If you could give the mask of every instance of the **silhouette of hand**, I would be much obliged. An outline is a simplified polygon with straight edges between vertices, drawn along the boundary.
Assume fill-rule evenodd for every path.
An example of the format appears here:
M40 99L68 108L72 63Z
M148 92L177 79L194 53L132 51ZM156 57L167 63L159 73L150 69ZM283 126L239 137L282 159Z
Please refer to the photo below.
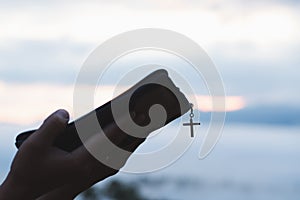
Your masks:
M21 146L14 159L8 176L0 188L0 199L34 199L44 195L41 199L72 199L78 194L91 186L97 182L102 180L116 173L124 165L130 154L122 157L116 157L118 165L117 169L113 169L103 164L97 160L82 146L70 153L64 151L56 147L52 146L54 140L60 133L64 132L69 119L68 113L63 110L58 110L47 118L38 130L27 139ZM103 141L104 133L96 135L88 141L86 145L88 145L92 148L94 147L99 149L99 143L101 148L101 142ZM118 134L117 129L109 126L105 132L110 134L115 139ZM130 145L128 149L135 150L145 139L140 139ZM113 157L115 156L112 152L109 156ZM102 149L103 152L108 149Z

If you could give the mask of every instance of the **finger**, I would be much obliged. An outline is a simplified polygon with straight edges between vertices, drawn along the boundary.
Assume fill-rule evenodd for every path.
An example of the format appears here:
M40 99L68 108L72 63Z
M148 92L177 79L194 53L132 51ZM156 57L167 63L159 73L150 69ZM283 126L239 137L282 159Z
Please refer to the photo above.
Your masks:
M96 134L94 135L84 142L84 146L82 146L73 151L72 153L80 162L87 163L94 161L98 162L94 156L93 157L94 153L98 156L101 154L104 156L115 146L123 140L126 136L116 125L108 125L105 129L100 131ZM90 154L89 151L93 152L93 155Z
M46 119L38 130L34 133L30 139L36 141L40 143L51 145L53 144L53 142L58 135L65 131L67 124L69 120L69 115L67 111L61 109L57 111L52 114Z
M102 163L109 167L113 167L115 169L119 169L122 164L124 163L124 159L128 158L131 153L123 150L124 146L122 144L124 140L129 140L127 139L132 137L123 132L116 124L110 124L93 136L83 143L85 144L71 153L82 163L93 166L99 164L97 163ZM120 118L117 123L121 124L126 123L127 119L125 118ZM113 166L106 161L109 156L110 161L114 161ZM132 138L130 142L134 141Z
M107 126L104 130L99 132L84 142L84 146L80 147L71 153L81 162L91 166L96 165L99 161L107 166L118 170L124 165L126 161L132 153L145 139L143 138L136 138L124 133L116 124L112 124ZM127 122L126 118L122 118L118 120L118 124L126 124Z

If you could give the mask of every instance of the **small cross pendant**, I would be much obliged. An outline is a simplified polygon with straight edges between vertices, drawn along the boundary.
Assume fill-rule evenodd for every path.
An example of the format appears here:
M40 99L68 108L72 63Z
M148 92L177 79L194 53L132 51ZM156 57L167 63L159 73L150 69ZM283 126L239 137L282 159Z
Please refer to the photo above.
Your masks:
M198 123L194 123L193 120L194 115L193 110L193 104L191 104L191 109L190 118L190 122L188 123L184 123L183 126L190 126L191 136L192 137L194 137L194 133L193 126L196 125L200 125L199 121Z

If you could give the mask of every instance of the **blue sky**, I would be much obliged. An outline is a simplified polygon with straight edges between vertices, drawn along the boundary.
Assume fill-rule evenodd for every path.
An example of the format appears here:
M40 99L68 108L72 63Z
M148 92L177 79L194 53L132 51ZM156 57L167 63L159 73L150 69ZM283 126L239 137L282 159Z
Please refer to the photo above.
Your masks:
M213 60L220 71L226 88L227 95L244 97L247 106L272 105L284 107L285 105L300 107L299 85L300 81L298 77L300 60L298 54L300 47L300 6L298 1L268 0L260 1L222 0L200 1L185 1L181 0L169 1L116 1L25 1L1 1L0 14L0 93L1 117L0 121L14 123L14 116L24 113L31 113L31 120L35 121L50 113L52 109L62 107L72 110L72 88L77 75L83 62L94 49L105 40L120 33L134 29L149 27L161 28L173 30L184 34L202 46ZM18 123L27 118L25 114L22 115ZM36 106L44 107L37 110ZM50 106L49 99L52 101Z

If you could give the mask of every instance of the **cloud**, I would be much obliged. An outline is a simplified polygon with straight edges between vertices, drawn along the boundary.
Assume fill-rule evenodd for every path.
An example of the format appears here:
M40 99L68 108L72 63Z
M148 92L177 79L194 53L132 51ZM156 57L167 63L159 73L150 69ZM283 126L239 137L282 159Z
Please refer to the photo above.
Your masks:
M299 104L300 95L296 86L300 84L297 75L299 71L298 67L300 63L298 55L300 45L299 10L297 1L270 0L256 1L245 1L235 0L223 1L219 0L201 1L192 0L188 1L142 1L77 1L35 1L2 1L0 12L0 80L6 84L31 84L50 85L62 87L72 85L74 82L82 64L92 50L99 44L117 34L137 28L154 27L169 29L179 32L189 37L205 48L219 69L223 78L228 96L244 96L249 104L258 104L265 102L284 104ZM105 84L111 84L117 76L114 70ZM190 81L202 90L203 83L195 83L191 77ZM181 67L178 62L168 62L175 67ZM55 89L48 90L55 93Z
M62 39L60 40L48 40L44 41L36 40L15 41L0 47L0 80L7 82L20 82L18 83L35 82L69 83L73 83L76 78L77 73L81 65L88 54L91 50L91 45L83 44L79 44Z
M74 85L44 84L39 83L21 84L9 84L0 82L0 107L1 113L0 118L0 122L25 125L32 124L42 120L57 109L63 108L69 111L73 115L73 95ZM86 110L85 113L86 113L97 107L106 103L119 94L127 90L130 86L118 86L116 89L116 85L104 85L96 87L94 95L94 107L90 110ZM212 109L211 98L204 95L197 94L190 96L192 94L186 94L188 99L192 99L195 97L195 102L199 107L194 109L199 109L206 112L215 111L220 111L218 105ZM242 97L232 96L234 97L229 96L225 98L226 100L226 111L234 111L239 110L245 107L245 99ZM90 85L86 85L83 87L94 87ZM217 98L217 102L219 102L219 98ZM224 100L221 97L220 100Z
M1 26L0 41L20 39L37 40L55 40L63 38L80 42L98 43L119 33L133 29L144 27L161 27L181 32L204 44L215 44L223 41L236 42L243 40L251 41L253 43L291 41L298 35L294 33L293 28L299 30L298 24L296 23L299 18L298 9L292 6L283 6L275 4L271 4L266 7L261 6L257 7L253 7L239 1L205 1L200 3L195 1L152 1L145 2L133 1L126 2L120 1L105 2L103 1L76 1L71 3L58 1L48 1L45 3L28 4L28 6L16 6L12 9L8 9L0 8L0 22ZM147 4L165 7L165 10L157 9L153 9ZM178 9L173 9L173 6L178 4ZM140 9L144 6L146 9Z
M47 115L60 108L64 108L69 110L72 102L72 88L68 86L49 85L37 84L28 85L20 84L9 84L1 83L0 88L0 97L1 95L0 104L1 109L0 121L5 123L22 124L31 124L44 119Z
M299 48L297 44L283 48L278 48L268 51L268 49L261 51L254 46L248 47L244 45L228 44L223 44L221 48L214 47L209 50L209 54L220 71L223 79L227 94L230 96L244 96L249 104L260 104L268 102L274 104L282 104L286 103L296 105L300 103L300 96L296 85L300 84L298 76L300 72L297 66L300 64L297 53ZM0 54L3 58L0 61L0 81L6 84L35 84L55 86L60 85L62 87L74 84L82 64L94 47L90 44L75 43L67 40L52 41L25 41L17 42L9 47L0 49ZM167 66L172 67L180 72L189 83L201 94L207 94L204 83L200 77L196 77L188 70L190 66L178 59L158 53L153 55L145 53L137 53L129 56L115 65L113 69L109 70L102 83L108 85L117 84L122 77L122 73L127 73L131 67L134 67L139 64L157 60ZM142 77L134 77L137 81ZM141 59L143 60L138 62L135 61Z
M244 108L245 108L246 104L244 97L240 96L228 96L224 98L222 97L215 97L216 105L213 106L213 102L211 97L210 96L196 95L196 97L198 104L199 107L197 108L202 112L225 112L223 111L230 112L240 110ZM225 100L225 110L222 105Z

